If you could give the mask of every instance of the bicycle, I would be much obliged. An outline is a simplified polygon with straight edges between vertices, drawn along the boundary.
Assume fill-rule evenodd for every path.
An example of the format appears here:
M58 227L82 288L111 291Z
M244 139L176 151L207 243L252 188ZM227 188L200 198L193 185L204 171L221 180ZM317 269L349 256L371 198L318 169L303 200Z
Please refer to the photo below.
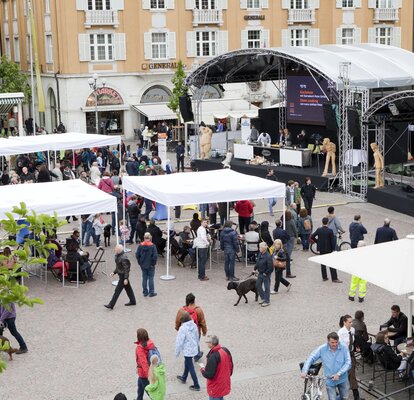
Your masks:
M301 395L301 400L322 400L322 390L325 379L324 377L319 377L317 376L322 365L321 363L317 363L312 365L309 369L308 373L305 378L304 387L304 392L302 396ZM304 363L300 363L300 369L302 370Z
M339 234L337 238L337 251L343 251L351 249L351 245L350 242L342 240L342 234ZM317 242L313 239L311 234L310 241L310 249L313 254L317 255L321 254L317 251Z

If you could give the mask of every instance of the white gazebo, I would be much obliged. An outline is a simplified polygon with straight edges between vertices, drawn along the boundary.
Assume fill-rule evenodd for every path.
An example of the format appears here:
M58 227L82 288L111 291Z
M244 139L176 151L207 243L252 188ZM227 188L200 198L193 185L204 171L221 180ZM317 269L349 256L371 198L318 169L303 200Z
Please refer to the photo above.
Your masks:
M23 119L22 104L24 101L24 94L21 92L14 93L0 93L0 114L6 114L15 109L13 108L17 106L18 119L17 123L18 127L19 136L24 136L25 132L23 126Z

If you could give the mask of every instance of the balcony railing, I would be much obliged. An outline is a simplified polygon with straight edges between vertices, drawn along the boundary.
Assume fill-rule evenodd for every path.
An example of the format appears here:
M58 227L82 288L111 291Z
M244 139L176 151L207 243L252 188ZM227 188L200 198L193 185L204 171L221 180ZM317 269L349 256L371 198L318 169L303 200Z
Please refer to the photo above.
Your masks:
M193 12L193 26L196 26L200 24L215 24L222 25L223 23L223 13L221 9L214 9L204 10L194 9Z
M314 23L315 21L315 9L289 9L288 12L288 24L301 23Z
M118 11L112 10L86 10L85 13L85 24L84 24L86 28L90 28L91 26L100 25L111 25L116 28L119 24L118 15Z
M379 23L377 22L384 21L399 21L399 9L397 8L376 8L374 11L374 22Z

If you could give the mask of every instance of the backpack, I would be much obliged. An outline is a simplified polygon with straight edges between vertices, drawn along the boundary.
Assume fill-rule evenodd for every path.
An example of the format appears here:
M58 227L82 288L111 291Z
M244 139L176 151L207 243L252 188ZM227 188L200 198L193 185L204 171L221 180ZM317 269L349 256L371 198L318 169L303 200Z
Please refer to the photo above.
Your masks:
M311 223L309 219L307 218L303 220L303 226L305 231L310 231L311 229Z
M183 309L190 314L190 316L193 320L197 327L199 326L198 320L198 316L196 310L199 307L196 307L193 309L186 306L183 306Z
M154 345L154 348L150 349L148 352L148 364L151 365L151 361L150 361L152 356L155 355L158 357L159 363L163 362L162 361L160 353L158 349Z

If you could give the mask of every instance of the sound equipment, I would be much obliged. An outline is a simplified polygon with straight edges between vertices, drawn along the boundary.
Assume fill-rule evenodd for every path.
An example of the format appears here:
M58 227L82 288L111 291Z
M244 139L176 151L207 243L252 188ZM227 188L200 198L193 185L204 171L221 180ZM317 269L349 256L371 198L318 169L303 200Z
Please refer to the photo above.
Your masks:
M349 134L353 137L361 136L361 127L360 114L359 110L353 107L347 107L348 123L348 130Z
M192 105L190 96L187 94L188 95L180 96L179 100L179 104L180 112L184 121L185 122L189 122L194 121L194 115L192 109Z
M333 104L329 103L326 103L322 105L323 107L323 111L325 122L326 128L329 132L330 131L336 132L338 128L335 110L334 111Z

